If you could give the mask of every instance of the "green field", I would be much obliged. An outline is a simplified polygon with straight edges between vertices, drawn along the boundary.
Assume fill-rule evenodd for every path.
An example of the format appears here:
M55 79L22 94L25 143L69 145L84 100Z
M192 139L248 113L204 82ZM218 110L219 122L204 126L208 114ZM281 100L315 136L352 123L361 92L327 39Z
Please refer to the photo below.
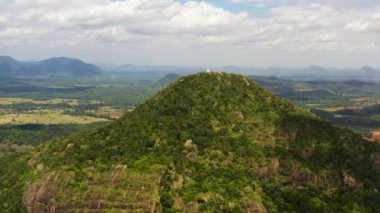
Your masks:
M152 86L158 79L149 75L139 74L133 74L129 75L121 74L112 74L95 77L76 78L60 77L45 79L0 79L0 156L8 155L22 152L37 145L58 137L66 137L70 135L82 132L108 123L123 116L126 111L131 110L158 90Z
M48 125L53 124L86 124L100 122L105 122L109 121L108 119L91 117L87 116L73 116L60 113L52 112L51 113L33 114L12 114L0 115L0 125L9 124L15 125L28 124L44 124Z
M12 105L16 104L25 103L42 104L40 105L49 104L66 104L71 106L75 106L79 105L79 104L77 99L65 99L55 98L47 100L37 100L29 98L0 98L0 105Z

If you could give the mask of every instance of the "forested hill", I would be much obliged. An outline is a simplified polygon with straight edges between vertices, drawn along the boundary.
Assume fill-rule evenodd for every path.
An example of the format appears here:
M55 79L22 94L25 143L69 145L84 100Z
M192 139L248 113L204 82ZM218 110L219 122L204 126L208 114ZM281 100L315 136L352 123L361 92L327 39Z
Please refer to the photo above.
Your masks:
M380 148L378 144L364 140L361 136L323 121L312 114L295 106L288 101L277 97L243 76L223 73L201 73L181 78L114 123L83 134L49 142L25 154L1 163L0 174L0 197L2 208L10 212L26 209L30 212L54 211L108 211L217 212L374 212L380 208Z
M95 65L86 63L77 59L68 58L62 57L52 58L45 60L33 62L26 62L18 61L8 56L0 56L0 77L27 77L31 78L36 77L64 76L89 76L101 74L102 70Z

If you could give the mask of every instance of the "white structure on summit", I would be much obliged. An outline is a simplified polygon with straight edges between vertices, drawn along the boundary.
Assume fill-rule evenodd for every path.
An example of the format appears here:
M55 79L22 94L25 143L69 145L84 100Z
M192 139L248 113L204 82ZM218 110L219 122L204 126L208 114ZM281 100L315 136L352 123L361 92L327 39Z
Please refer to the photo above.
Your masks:
M211 71L209 68L205 71L208 73L212 72Z

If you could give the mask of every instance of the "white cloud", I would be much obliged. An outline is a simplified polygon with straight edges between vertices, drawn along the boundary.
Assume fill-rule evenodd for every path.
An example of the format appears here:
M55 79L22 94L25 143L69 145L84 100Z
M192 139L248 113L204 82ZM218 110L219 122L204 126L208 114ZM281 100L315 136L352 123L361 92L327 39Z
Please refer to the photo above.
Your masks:
M324 33L326 34L321 34L314 38L314 41L317 42L333 42L337 40L338 38L339 37L335 34L331 33Z
M316 4L334 6L332 7L351 8L369 8L380 7L380 1L378 0L228 0L232 3L239 4L251 4L258 5L277 6L286 5L290 6L299 5L306 5L316 3Z
M315 0L315 2L323 4L326 4L338 7L359 8L378 7L380 6L380 1L376 0Z
M305 2L305 0L229 0L230 2L235 3L240 3L246 4L250 3L259 4L269 4L274 5L274 4L278 5L283 4L299 4L303 2Z
M353 22L347 23L346 26L347 29L357 32L363 32L367 30L369 25L369 23L368 22L354 21Z
M34 56L57 53L62 54L72 54L94 60L145 63L217 63L229 63L247 65L255 65L249 57L259 57L263 51L268 53L266 57L280 58L280 52L289 51L300 55L299 64L303 63L305 53L322 52L336 52L339 58L342 53L355 55L359 51L371 50L379 53L380 12L375 10L356 10L337 7L344 1L332 1L318 0L319 4L299 4L294 0L286 1L290 5L271 9L266 17L254 18L243 12L235 13L203 1L189 1L182 3L172 0L126 0L122 1L100 0L35 0L16 0L8 9L0 12L0 51L10 50L26 58L31 48L39 47L36 51L42 52L30 54ZM236 3L250 2L261 3L277 3L281 1L247 0L232 0ZM354 5L353 1L346 1L346 5ZM376 4L368 0L366 4Z

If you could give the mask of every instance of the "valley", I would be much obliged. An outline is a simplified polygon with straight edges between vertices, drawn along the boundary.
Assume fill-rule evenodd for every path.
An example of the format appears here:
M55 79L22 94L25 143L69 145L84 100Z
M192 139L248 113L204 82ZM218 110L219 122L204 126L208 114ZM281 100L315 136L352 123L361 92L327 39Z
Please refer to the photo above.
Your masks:
M149 86L147 82L154 81L155 77L136 74L129 75L127 78L125 74L119 74L116 78L113 74L101 75L73 78L73 77L29 78L0 78L0 143L3 147L0 151L0 156L6 156L22 152L47 141L60 137L64 137L101 126L121 117L127 111L132 109L156 91Z

